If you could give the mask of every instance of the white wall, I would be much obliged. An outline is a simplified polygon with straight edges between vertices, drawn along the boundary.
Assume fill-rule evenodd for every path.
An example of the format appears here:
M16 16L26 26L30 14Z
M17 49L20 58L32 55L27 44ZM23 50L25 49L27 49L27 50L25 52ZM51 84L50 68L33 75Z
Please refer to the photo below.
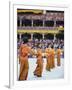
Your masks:
M2 90L4 90L8 89L9 79L9 0L0 0L0 90L4 89ZM72 26L71 28L72 24L72 0L25 0L26 2L24 3L29 3L34 4L35 3L39 4L48 5L47 1L51 2L52 3L56 3L54 4L58 3L65 4L63 3L67 4L70 4L70 54L72 54L71 50L72 50L72 39L71 41L72 37ZM53 89L58 90L63 90L61 89L65 90L64 89L70 90L71 86L71 85L67 85L65 86L60 86L62 87L56 86L54 86L50 87L52 86L48 86L40 89L42 89L42 90L46 88L46 90L50 90L48 89L53 90L51 89L55 90ZM71 77L71 83L72 85L72 68L71 70L72 66L71 63L72 65L72 56L71 58L72 55L70 57L70 61L71 69L70 67ZM24 89L25 88L16 88L16 90ZM31 89L35 90L33 88L29 88ZM28 87L25 89L29 89ZM40 88L36 89L38 90Z

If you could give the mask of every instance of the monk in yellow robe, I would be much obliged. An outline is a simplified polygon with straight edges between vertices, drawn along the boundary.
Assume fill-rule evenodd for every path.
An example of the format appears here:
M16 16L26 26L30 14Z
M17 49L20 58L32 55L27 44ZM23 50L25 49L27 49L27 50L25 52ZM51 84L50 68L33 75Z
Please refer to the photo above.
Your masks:
M51 68L54 68L55 66L55 59L54 61L55 57L54 59L55 55L55 52L53 48L53 46L51 46Z
M61 51L59 47L57 50L57 66L60 66L61 64L60 55L61 57Z
M46 54L47 63L46 64L46 70L51 71L51 53L49 48L46 48L45 52Z
M37 63L36 61L37 66L34 72L34 75L38 76L36 77L41 77L42 75L43 67L43 63L42 54L42 50L39 48L38 48L36 56L37 56Z
M28 72L29 68L28 57L29 52L30 54L31 48L28 47L27 44L28 41L27 38L24 38L24 42L23 40L24 44L23 43L20 47L19 59L20 65L20 71L19 80L27 80Z

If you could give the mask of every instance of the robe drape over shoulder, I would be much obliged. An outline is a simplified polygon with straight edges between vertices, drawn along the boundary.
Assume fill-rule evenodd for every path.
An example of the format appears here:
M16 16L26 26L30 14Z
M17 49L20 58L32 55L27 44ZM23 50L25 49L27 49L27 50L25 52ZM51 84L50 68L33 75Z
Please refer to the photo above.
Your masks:
M60 55L61 57L61 50L59 49L57 49L57 66L60 66L61 64Z
M50 71L51 67L51 53L50 48L46 48L45 52L46 54L46 59L47 61L46 66L46 70Z
M55 53L54 49L51 49L51 68L54 68L55 66L55 59L54 61L55 57Z
M28 58L28 54L30 53L31 49L32 48L29 48L26 44L22 44L20 47L19 59L20 65L20 71L19 80L27 80L28 72L29 67Z
M43 50L39 49L37 51L37 63L36 61L37 66L34 72L34 76L35 75L39 77L43 76L42 75L43 67L43 62L42 55L42 51Z

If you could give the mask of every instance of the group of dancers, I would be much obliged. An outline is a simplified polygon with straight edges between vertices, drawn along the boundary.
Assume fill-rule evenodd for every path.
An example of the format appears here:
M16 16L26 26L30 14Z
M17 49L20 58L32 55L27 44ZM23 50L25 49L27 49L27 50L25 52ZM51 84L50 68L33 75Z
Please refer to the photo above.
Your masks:
M53 45L45 49L45 52L43 53L41 48L39 45L36 52L34 51L36 50L34 50L30 47L27 45L28 41L28 38L24 38L23 41L23 42L20 47L19 50L19 57L20 69L19 80L27 80L29 68L28 55L30 54L36 56L37 60L36 63L37 65L34 72L33 72L35 76L40 77L42 77L43 67L43 56L47 57L46 58L46 62L47 60L46 65L46 69L47 71L51 71L51 69L55 68L55 54L57 57L57 66L60 66L61 64L60 55L61 57L61 51L59 47L58 47L56 51L54 50Z

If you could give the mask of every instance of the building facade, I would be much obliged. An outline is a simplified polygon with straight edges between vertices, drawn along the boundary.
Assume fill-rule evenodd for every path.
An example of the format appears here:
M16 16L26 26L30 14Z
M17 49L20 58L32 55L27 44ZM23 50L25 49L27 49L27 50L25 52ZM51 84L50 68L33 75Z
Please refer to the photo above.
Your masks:
M33 39L35 33L37 33L41 34L43 39L44 39L46 34L50 33L54 35L54 40L56 35L56 34L60 32L60 31L64 31L64 11L58 11L44 10L33 10L29 9L31 10L21 9L17 9L17 33L20 40L24 34L27 33L31 35L31 39Z

